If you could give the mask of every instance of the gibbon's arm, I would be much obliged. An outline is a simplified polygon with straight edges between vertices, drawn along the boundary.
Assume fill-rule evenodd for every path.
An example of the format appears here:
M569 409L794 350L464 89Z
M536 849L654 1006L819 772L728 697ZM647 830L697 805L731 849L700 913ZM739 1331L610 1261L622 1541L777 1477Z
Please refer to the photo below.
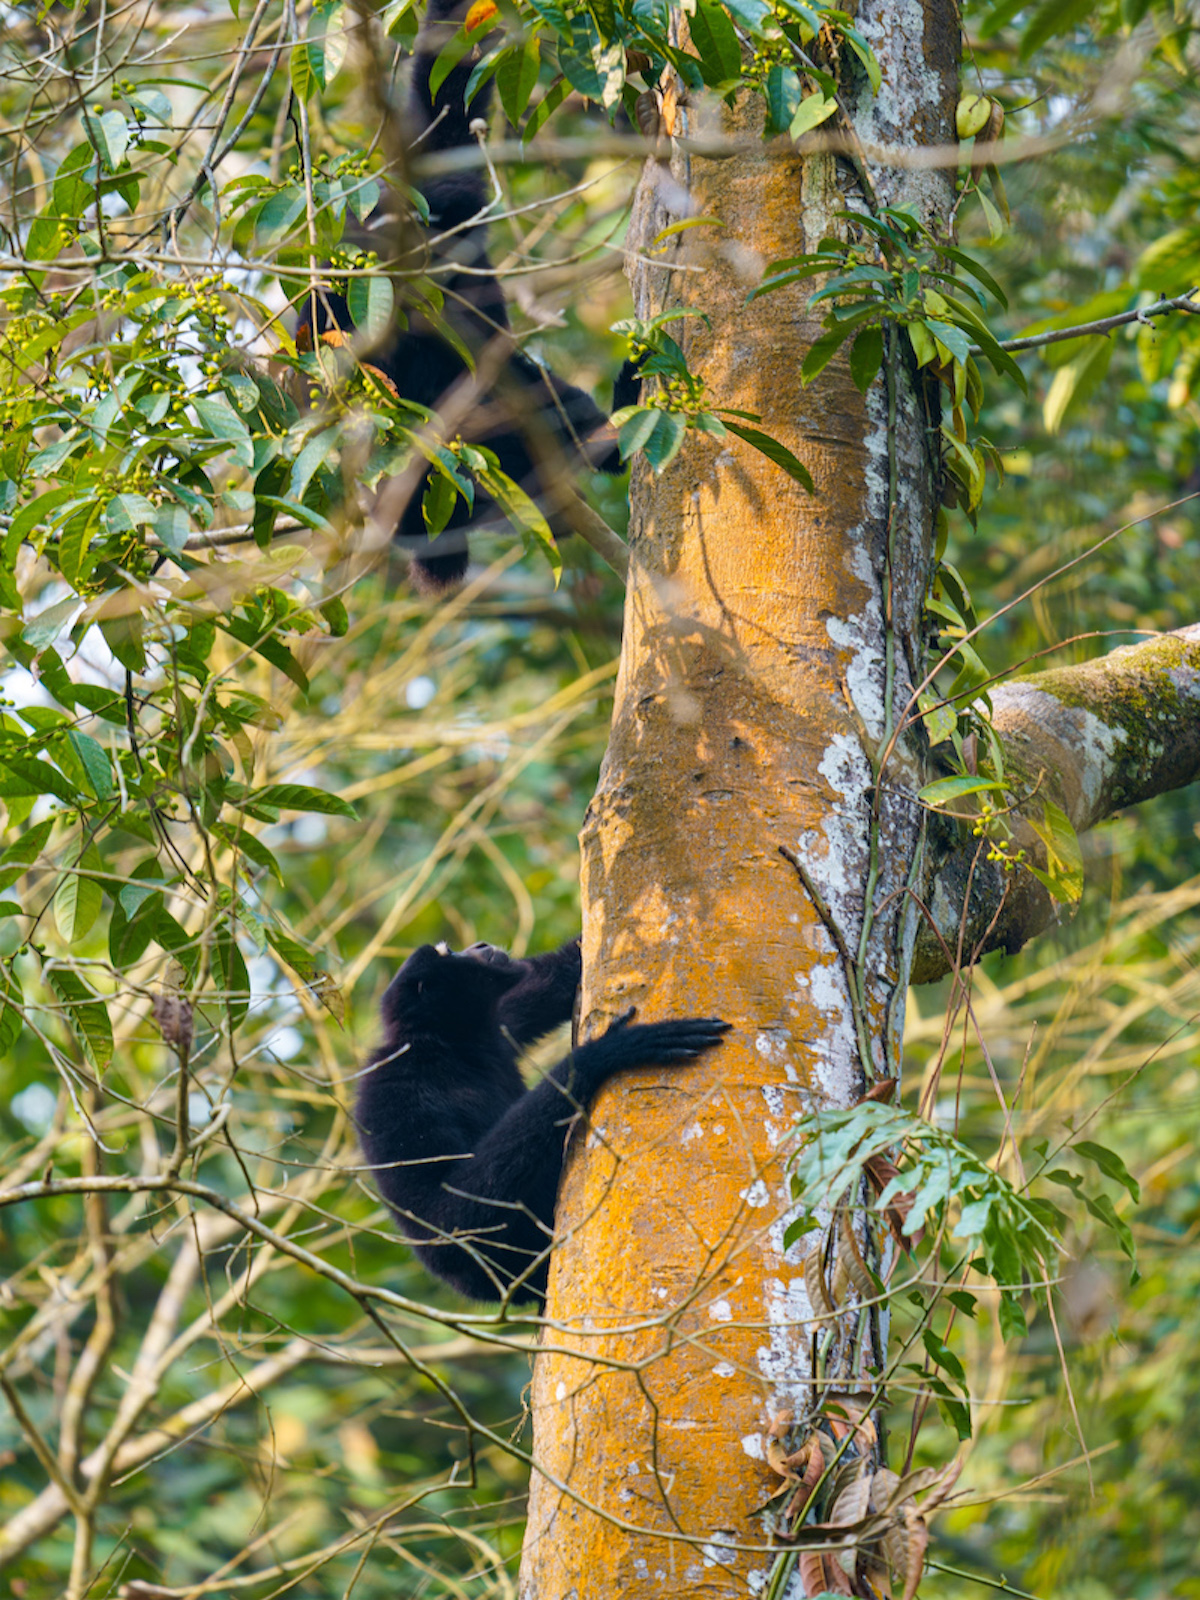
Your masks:
M601 1038L578 1048L560 1061L540 1084L511 1105L469 1158L447 1164L439 1190L415 1197L402 1215L417 1223L429 1240L417 1242L418 1253L428 1266L462 1292L476 1299L495 1300L510 1292L515 1300L544 1300L557 1196L569 1127L605 1081L619 1071L639 1066L684 1064L718 1043L730 1025L717 1019L684 1019L631 1027L627 1017L617 1020Z
M518 985L502 996L498 1005L498 1019L501 1027L519 1049L532 1043L571 1019L581 974L580 944L577 937L555 951L524 960L525 973Z

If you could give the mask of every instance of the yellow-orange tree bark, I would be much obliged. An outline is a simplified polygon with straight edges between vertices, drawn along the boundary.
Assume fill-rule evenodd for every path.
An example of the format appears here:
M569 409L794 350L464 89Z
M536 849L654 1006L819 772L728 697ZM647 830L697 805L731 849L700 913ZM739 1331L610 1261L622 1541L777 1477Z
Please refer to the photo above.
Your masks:
M644 249L662 228L691 214L720 222L676 233L658 265L634 270L638 314L694 305L711 319L677 324L691 360L720 404L751 410L810 467L814 496L739 442L692 441L660 479L635 474L631 570L611 744L583 832L584 1034L594 1034L631 1004L642 1018L720 1014L737 1030L696 1068L638 1072L604 1091L567 1168L547 1313L553 1323L534 1375L535 1469L521 1600L761 1594L771 1565L761 1508L780 1483L766 1466L764 1433L773 1414L809 1408L813 1319L800 1266L804 1245L783 1250L789 1129L807 1107L856 1099L868 1078L894 1073L913 921L905 891L920 839L916 764L902 740L884 772L877 764L915 681L937 474L936 409L894 340L885 377L863 398L840 360L804 390L799 368L818 330L801 287L744 304L766 261L797 254L846 229L839 212L910 199L930 222L946 215L952 190L944 169L874 162L865 169L826 151L769 157L752 147L724 162L675 156L670 171L650 166L638 196L634 238ZM872 0L857 16L884 69L880 96L848 70L841 91L866 149L951 143L959 43L951 5ZM845 961L781 844L801 859L851 959ZM869 1341L843 1392L867 1388L880 1352ZM725 114L727 133L757 133L753 103ZM851 969L863 1001L855 1018Z

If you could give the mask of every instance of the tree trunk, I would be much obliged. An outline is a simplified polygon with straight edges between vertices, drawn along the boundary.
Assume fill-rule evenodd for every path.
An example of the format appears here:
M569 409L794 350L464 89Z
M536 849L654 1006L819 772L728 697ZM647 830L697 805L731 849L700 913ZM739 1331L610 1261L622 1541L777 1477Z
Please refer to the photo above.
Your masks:
M799 368L818 330L803 285L744 304L768 260L798 254L846 228L839 212L912 199L931 223L946 218L953 191L945 170L865 169L825 148L771 156L756 146L758 105L744 99L723 120L747 147L727 161L674 156L670 170L649 165L635 210L635 242L645 254L661 228L690 215L721 220L677 234L633 279L639 316L677 305L707 312L674 327L718 404L753 411L813 472L814 496L736 440L720 445L697 434L658 480L636 470L625 634L610 747L583 832L584 984L581 1031L592 1036L632 1004L642 1020L693 1014L725 1016L737 1030L697 1067L642 1071L611 1086L594 1103L588 1137L574 1147L563 1186L545 1340L534 1374L535 1470L521 1586L522 1600L762 1593L772 1564L762 1506L781 1484L766 1463L766 1433L775 1416L810 1414L817 1399L865 1392L881 1359L879 1330L826 1369L820 1396L813 1381L814 1314L801 1267L807 1243L782 1248L791 1200L784 1167L795 1117L816 1105L849 1105L876 1079L895 1077L915 916L906 887L918 869L922 811L911 795L922 779L914 742L900 738L882 775L878 764L918 678L938 463L936 402L894 339L881 377L864 400L841 359L805 391ZM842 63L841 96L864 147L952 142L958 49L953 7L872 0L856 19L884 68L878 99L852 64Z

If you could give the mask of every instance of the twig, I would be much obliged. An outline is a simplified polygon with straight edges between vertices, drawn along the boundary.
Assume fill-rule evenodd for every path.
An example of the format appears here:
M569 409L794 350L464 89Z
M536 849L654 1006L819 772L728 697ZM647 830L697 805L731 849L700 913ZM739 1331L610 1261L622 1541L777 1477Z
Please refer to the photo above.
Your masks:
M1198 291L1195 287L1182 296L1164 297L1149 306L1066 328L1050 330L1045 333L999 341L1000 348L1009 352L1033 349L1097 334L1106 334L1134 322L1147 323L1154 317L1177 311L1200 316L1200 304L1193 297ZM981 347L972 346L972 354L982 354Z

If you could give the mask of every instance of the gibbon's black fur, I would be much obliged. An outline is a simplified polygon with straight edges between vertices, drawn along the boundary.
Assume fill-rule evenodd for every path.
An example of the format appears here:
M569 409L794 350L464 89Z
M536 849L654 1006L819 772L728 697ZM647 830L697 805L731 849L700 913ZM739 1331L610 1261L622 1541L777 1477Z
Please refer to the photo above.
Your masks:
M586 393L528 357L513 340L503 292L487 254L486 223L476 222L489 198L485 172L480 168L417 181L429 209L429 238L450 235L434 247L429 271L446 298L440 314L464 347L495 373L456 432L494 452L504 473L535 500L557 538L570 532L554 490L573 471L619 472L623 469L610 421ZM465 0L431 0L414 56L411 95L412 154L418 166L423 157L477 143L470 124L488 114L492 90L490 77L468 106L464 98L472 70L495 35L473 47L431 95L430 82L434 63L467 9ZM470 366L442 331L410 307L405 328L397 327L363 356L394 385L399 396L435 410L457 385L470 381ZM409 498L393 535L411 553L416 586L434 593L461 581L469 561L465 529L503 516L480 489L471 508L460 496L435 544L431 544L421 507L428 475ZM297 330L298 344L311 326L314 304L319 334L334 324L345 333L355 331L345 297L325 289L310 298ZM627 362L614 387L614 410L636 401L639 387L633 364ZM366 225L375 238L394 220L378 213Z
M362 1149L403 1232L428 1269L474 1300L542 1301L545 1295L556 1198L570 1123L610 1076L631 1067L685 1063L718 1043L729 1025L716 1019L691 1019L636 1025L621 1017L604 1035L569 1052L534 1089L526 1089L517 1067L518 1051L570 1018L580 975L579 942L574 940L555 951L520 961L485 943L454 954L443 945L419 947L405 962L382 998L385 1043L373 1053L361 1081L357 1110Z

